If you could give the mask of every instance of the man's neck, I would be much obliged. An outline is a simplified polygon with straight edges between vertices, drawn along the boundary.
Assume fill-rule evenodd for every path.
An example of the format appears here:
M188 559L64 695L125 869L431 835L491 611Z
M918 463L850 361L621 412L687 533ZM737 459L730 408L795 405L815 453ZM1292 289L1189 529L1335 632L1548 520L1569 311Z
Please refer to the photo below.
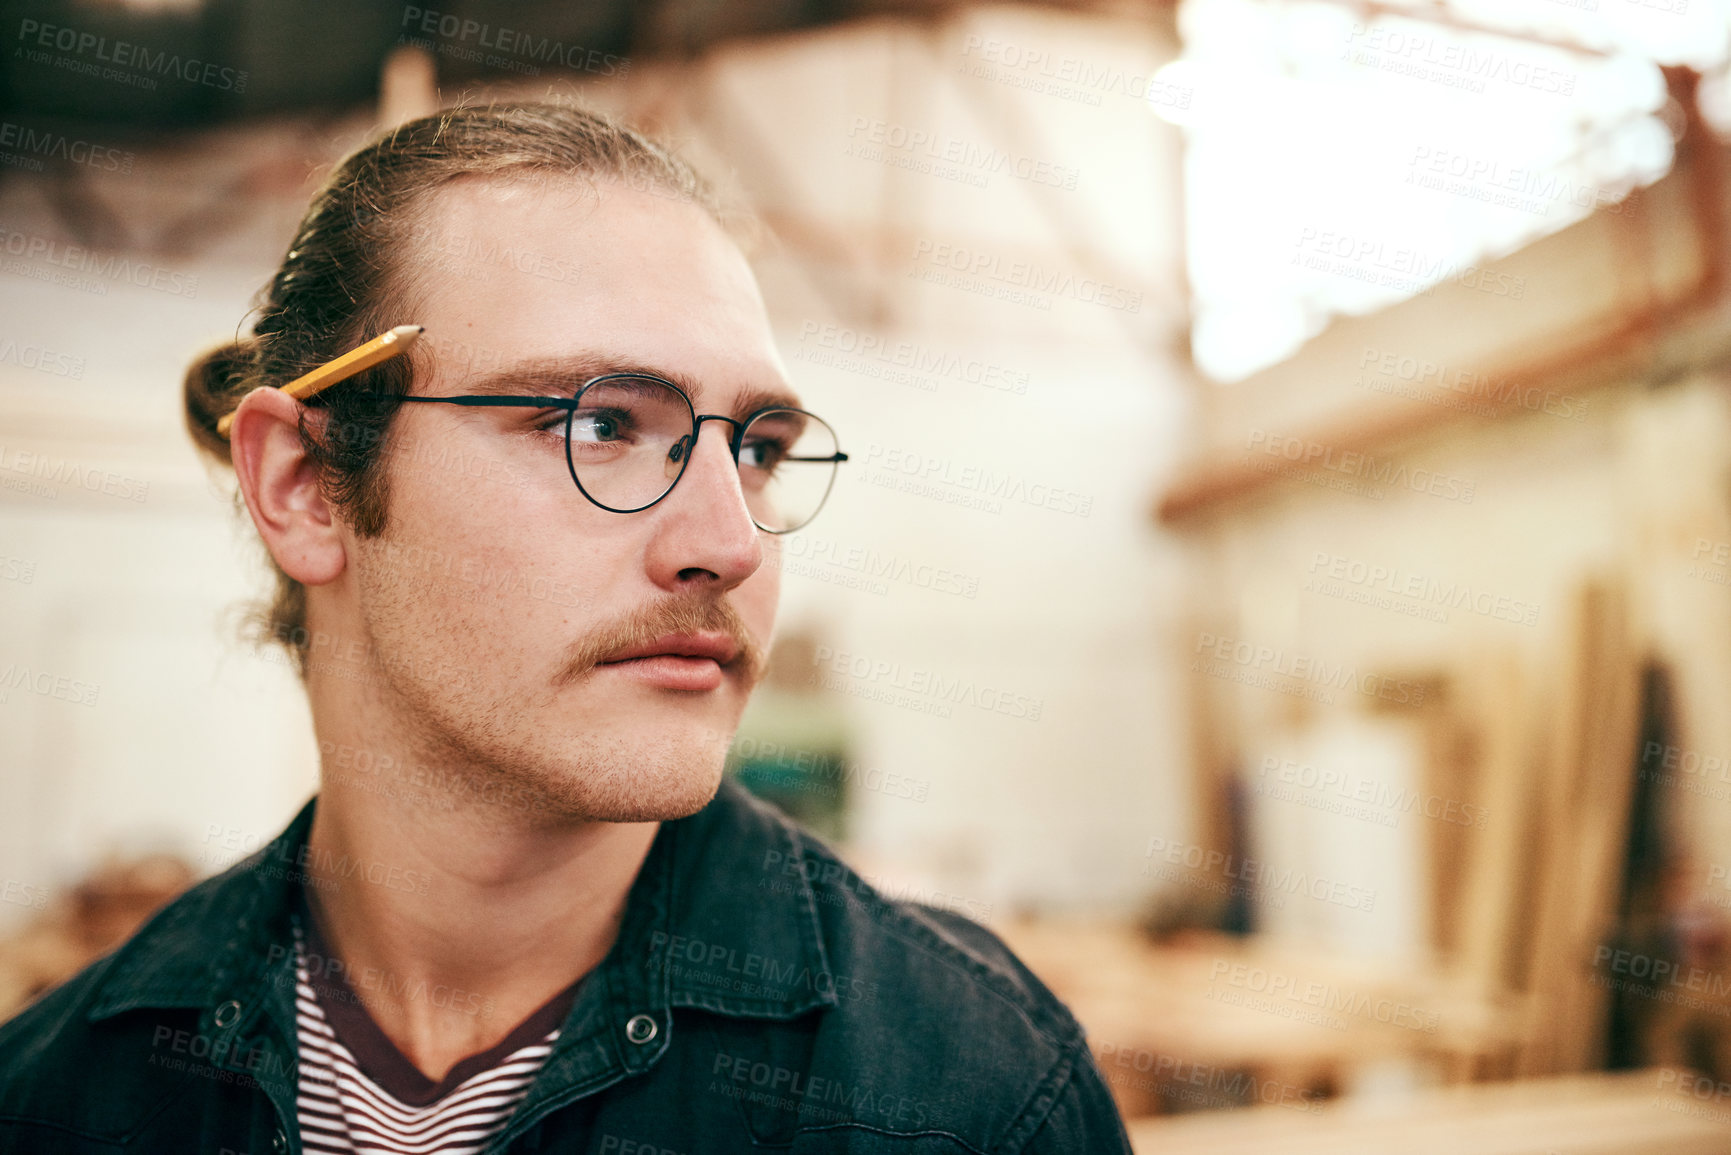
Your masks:
M495 813L417 805L327 779L309 835L308 894L323 933L361 1000L381 1030L416 1067L436 1081L461 1059L496 1044L525 1017L601 962L617 936L630 889L660 824L588 822L549 826L502 822ZM440 992L463 991L481 998L439 999Z

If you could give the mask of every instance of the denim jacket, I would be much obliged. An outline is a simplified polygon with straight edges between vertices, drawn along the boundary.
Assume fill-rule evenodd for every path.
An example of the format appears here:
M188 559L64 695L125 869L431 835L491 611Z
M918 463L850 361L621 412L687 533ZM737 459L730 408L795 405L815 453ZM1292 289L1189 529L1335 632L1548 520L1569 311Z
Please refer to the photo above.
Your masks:
M663 824L630 891L617 941L580 987L550 1057L487 1152L590 1152L599 1155L696 1155L709 1152L1106 1155L1131 1150L1119 1116L1073 1016L991 932L958 914L882 896L809 834L729 781L697 815ZM9 1155L156 1152L184 1155L281 1155L299 1151L292 931L315 798L271 845L174 901L116 950L0 1027L0 1150ZM357 867L355 883L389 885L389 876ZM367 977L348 976L363 999Z

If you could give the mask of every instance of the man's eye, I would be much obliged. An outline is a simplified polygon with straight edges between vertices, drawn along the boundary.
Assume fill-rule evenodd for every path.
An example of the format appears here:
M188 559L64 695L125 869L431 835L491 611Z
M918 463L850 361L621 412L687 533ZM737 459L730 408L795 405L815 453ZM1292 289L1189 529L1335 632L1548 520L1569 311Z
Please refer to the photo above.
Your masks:
M778 441L766 439L755 439L742 444L740 451L741 464L765 471L773 470L787 452L787 447Z
M571 421L571 436L573 440L596 442L611 442L621 440L627 435L629 423L624 414L612 411L581 411L574 414Z

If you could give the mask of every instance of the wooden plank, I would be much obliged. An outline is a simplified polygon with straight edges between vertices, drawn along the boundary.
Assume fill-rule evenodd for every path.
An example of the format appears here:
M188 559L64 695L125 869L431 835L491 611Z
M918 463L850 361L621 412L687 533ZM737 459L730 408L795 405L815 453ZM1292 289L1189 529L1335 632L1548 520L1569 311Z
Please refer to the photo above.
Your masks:
M1589 582L1575 598L1551 753L1541 805L1543 874L1539 881L1540 902L1534 919L1535 947L1529 964L1529 1041L1518 1066L1523 1075L1575 1071L1598 1064L1603 1046L1609 990L1593 982L1593 953L1613 926L1621 880L1621 857L1627 835L1638 705L1636 663L1629 637L1627 598L1619 582Z
M1573 1025L1558 1041L1558 1055L1564 1070L1588 1070L1604 1065L1611 990L1594 981L1593 962L1597 948L1612 935L1620 915L1625 856L1628 843L1640 721L1640 660L1630 622L1629 598L1621 582L1604 586L1590 611L1596 629L1593 690L1579 791L1578 846L1576 861L1581 886L1568 929L1575 954L1574 983L1569 987L1561 1021Z
M1303 944L1198 933L1159 946L1110 924L1011 921L994 927L1027 965L1068 1004L1088 1033L1103 1074L1126 1114L1148 1112L1162 1100L1179 1109L1205 1101L1226 1102L1251 1079L1273 1086L1277 1100L1308 1100L1317 1088L1349 1084L1358 1068L1387 1061L1448 1064L1467 1069L1478 1056L1505 1053L1515 1044L1509 1012L1443 974L1409 961L1347 958ZM1200 1099L1189 1088L1204 1084L1211 1093Z
M1534 876L1533 809L1536 787L1532 755L1531 696L1515 650L1501 649L1481 655L1474 665L1480 676L1466 684L1473 696L1465 706L1478 737L1476 803L1486 808L1481 825L1473 829L1461 892L1462 918L1456 929L1456 948L1449 960L1463 982L1486 998L1498 998L1515 987L1526 943L1520 902ZM1479 1057L1473 1069L1452 1072L1458 1079L1512 1075L1513 1051Z
M1530 884L1538 900L1532 916L1533 944L1523 985L1530 991L1528 1040L1517 1066L1523 1076L1561 1071L1558 1038L1564 1027L1554 1019L1566 1003L1565 989L1570 983L1571 951L1566 916L1571 890L1579 883L1570 870L1576 848L1576 833L1570 821L1581 768L1588 702L1587 686L1592 677L1592 625L1587 619L1593 603L1589 589L1579 590L1571 606L1562 662L1557 663L1557 699L1550 713L1549 749L1541 764L1534 836L1540 862Z
M1133 1149L1143 1155L1377 1155L1397 1151L1404 1155L1597 1155L1731 1155L1731 1105L1690 1094L1690 1076L1656 1070L1614 1074L1593 1074L1423 1090L1402 1101L1370 1102L1343 1100L1307 1112L1274 1106L1130 1122Z
M1460 926L1456 964L1466 978L1486 991L1502 989L1509 981L1516 898L1521 884L1522 848L1526 845L1533 786L1528 755L1528 704L1516 654L1505 650L1486 655L1480 666L1483 678L1474 711L1480 736L1479 777L1485 817L1467 866L1464 906L1474 914Z

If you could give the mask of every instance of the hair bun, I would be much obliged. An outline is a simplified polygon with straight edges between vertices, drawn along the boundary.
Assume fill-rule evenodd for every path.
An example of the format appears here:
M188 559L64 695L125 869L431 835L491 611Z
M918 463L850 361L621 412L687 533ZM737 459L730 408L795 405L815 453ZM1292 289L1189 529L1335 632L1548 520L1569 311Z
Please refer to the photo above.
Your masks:
M257 342L253 337L218 345L199 356L187 369L183 391L184 419L196 446L204 453L226 466L231 463L229 442L217 433L218 421L237 407L240 400L251 387L250 382L256 362Z

